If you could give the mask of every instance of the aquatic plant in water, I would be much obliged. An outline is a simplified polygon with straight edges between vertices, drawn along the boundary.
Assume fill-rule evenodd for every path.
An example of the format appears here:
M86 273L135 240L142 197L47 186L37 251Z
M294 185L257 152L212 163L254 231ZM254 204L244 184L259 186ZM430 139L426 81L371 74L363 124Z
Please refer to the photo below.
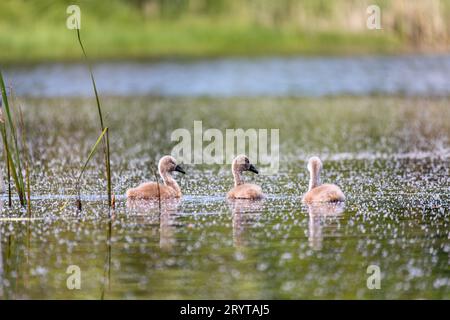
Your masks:
M97 110L98 110L101 132L102 132L92 150L88 158L81 171L80 176L77 183L78 191L79 193L79 182L87 164L95 151L97 145L100 140L102 141L105 161L105 173L107 181L107 187L108 203L111 208L112 204L112 183L111 179L110 156L110 149L108 128L104 127L104 123L100 101L92 69L82 42L79 28L76 28L78 41L82 51L88 67L96 100ZM78 199L78 206L81 210L81 201L82 200Z
M9 207L12 205L11 196L11 189L10 182L11 176L15 185L19 198L20 204L24 206L29 202L30 197L29 167L29 163L26 158L26 146L24 132L23 118L21 113L20 125L22 129L22 148L19 148L17 127L11 111L6 88L2 72L0 70L0 86L2 99L0 121L0 128L4 150L5 163L7 174ZM25 162L26 178L26 182L25 182L22 170L24 160ZM28 203L28 210L30 213L30 204Z

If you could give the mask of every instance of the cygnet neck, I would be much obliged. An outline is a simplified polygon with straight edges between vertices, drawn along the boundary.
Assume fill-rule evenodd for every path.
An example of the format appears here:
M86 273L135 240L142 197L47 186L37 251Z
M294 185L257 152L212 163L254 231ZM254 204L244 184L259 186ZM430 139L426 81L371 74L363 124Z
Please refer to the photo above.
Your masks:
M172 176L171 173L165 170L161 170L160 168L159 172L165 185L173 189L179 193L181 193L181 190L179 186L175 180Z
M310 190L320 185L320 168L315 169L314 167L310 172L309 189Z
M234 185L235 187L240 185L244 184L244 181L242 175L242 171L237 168L234 166L233 165L232 172L234 179Z

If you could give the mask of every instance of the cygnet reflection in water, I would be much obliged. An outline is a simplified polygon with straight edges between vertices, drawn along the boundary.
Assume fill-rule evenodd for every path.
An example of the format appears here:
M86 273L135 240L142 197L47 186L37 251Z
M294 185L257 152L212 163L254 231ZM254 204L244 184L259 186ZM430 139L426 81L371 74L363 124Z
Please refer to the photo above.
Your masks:
M264 200L235 199L228 199L228 203L231 209L232 213L233 237L233 242L235 247L242 247L248 245L248 240L245 239L247 234L246 229L251 228L259 219L264 208Z
M132 216L137 218L139 223L148 224L159 225L160 248L164 250L171 250L176 242L175 234L176 228L176 219L178 215L178 210L181 200L177 198L172 199L167 199L159 201L157 200L139 200L127 199L127 215Z
M335 203L318 203L308 204L307 207L309 216L308 235L308 239L309 245L312 249L317 250L321 250L323 245L323 240L326 235L323 234L324 228L328 228L327 229L335 227L339 217L341 217L345 207L345 203L341 202Z

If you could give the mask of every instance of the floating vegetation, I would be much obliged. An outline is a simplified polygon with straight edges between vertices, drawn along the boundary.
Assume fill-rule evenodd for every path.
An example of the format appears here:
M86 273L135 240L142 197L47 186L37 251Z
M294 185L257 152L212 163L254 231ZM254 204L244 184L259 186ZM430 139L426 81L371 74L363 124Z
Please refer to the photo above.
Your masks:
M450 250L450 171L448 99L352 97L318 99L274 98L255 99L125 98L113 97L106 101L104 111L111 115L107 123L116 129L110 132L114 147L114 211L111 217L106 214L105 197L98 184L104 180L104 162L92 161L102 148L97 123L85 119L97 119L89 99L27 99L27 137L34 150L33 161L39 164L33 172L32 186L33 218L5 215L0 218L0 228L4 267L4 298L30 299L41 298L118 299L122 298L237 299L352 299L440 299L449 297L448 259ZM155 201L144 207L129 208L124 195L127 189L143 181L161 181L153 160L170 151L168 144L171 131L181 127L191 128L194 119L203 119L206 127L226 128L241 127L280 128L281 154L280 170L276 175L246 175L247 181L259 184L268 196L259 204L229 203L224 196L233 184L229 165L189 165L189 176L178 180L184 197L173 203ZM303 206L299 200L309 185L306 161L311 153L325 157L323 180L338 184L348 198L343 211ZM78 265L83 275L82 290L64 290L67 278L64 270L70 265ZM369 290L366 286L368 265L379 265L382 273L381 290ZM83 210L80 214L73 206L61 207L64 202L77 200L77 182L82 168ZM97 140L86 145L94 135ZM47 249L54 254L42 255Z

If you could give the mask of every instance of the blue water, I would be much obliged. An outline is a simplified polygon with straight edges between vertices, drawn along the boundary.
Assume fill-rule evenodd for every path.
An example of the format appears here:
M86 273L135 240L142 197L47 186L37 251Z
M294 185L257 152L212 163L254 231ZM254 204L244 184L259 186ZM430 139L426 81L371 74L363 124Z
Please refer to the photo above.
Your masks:
M326 57L260 58L237 58L191 61L137 62L103 62L94 64L93 68L99 90L102 95L138 96L143 95L178 96L208 96L221 97L244 96L291 96L366 95L371 94L421 96L450 96L450 55L415 55L409 56ZM7 80L19 95L42 97L54 97L93 96L92 88L86 66L81 63L70 64L54 63L29 66L12 66L6 70Z

